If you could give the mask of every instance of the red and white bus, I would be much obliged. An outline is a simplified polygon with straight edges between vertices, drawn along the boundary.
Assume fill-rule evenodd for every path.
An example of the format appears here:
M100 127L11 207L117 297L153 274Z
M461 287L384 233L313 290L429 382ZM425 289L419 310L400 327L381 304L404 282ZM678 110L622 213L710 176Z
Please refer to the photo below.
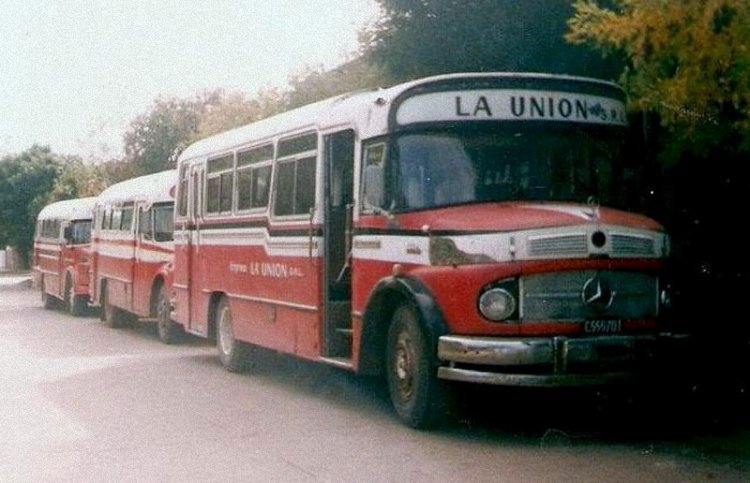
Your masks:
M156 319L160 339L169 344L177 334L176 327L169 320L170 305L171 266L173 262L173 218L174 204L173 191L176 180L176 171L170 170L121 182L104 190L97 199L94 211L94 223L92 239L91 299L93 304L102 307L102 317L111 327L119 327L136 318Z
M50 204L41 210L37 218L33 254L33 274L35 286L40 289L44 308L50 309L62 302L66 310L73 315L82 315L88 307L88 295L91 224L93 208L96 198L92 197L60 201Z
M415 427L429 426L442 412L451 380L482 384L555 387L603 384L631 377L646 365L668 335L660 332L660 313L666 296L660 277L669 239L660 223L628 210L625 198L638 160L624 158L626 118L623 91L613 83L568 76L494 73L448 75L422 79L387 89L341 96L278 115L192 144L179 157L175 225L175 267L176 321L190 333L216 338L221 362L230 370L241 370L250 343L365 374L386 374L395 411L404 422Z

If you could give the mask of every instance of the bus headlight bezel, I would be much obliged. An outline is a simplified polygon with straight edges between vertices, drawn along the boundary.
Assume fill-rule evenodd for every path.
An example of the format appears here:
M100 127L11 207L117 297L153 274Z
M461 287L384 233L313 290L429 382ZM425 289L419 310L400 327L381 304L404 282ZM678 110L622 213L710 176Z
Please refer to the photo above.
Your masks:
M498 286L494 286L484 291L479 297L478 302L478 310L483 317L493 322L501 322L509 319L515 314L517 307L517 303L516 298L512 292L504 287Z

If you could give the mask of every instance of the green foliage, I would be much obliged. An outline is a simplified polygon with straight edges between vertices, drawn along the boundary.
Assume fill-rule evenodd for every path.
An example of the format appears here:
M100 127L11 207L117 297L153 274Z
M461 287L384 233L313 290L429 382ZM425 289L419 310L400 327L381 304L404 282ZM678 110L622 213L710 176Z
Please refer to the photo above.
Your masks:
M702 157L715 148L750 151L750 2L743 0L617 0L612 8L594 0L577 0L574 5L575 15L569 22L570 30L566 39L576 44L589 44L604 53L624 53L629 63L621 78L630 95L632 107L637 110L657 113L670 134L663 152L666 160L676 161L684 152Z
M200 117L197 131L190 141L194 141L208 136L244 125L283 111L287 105L287 95L278 89L263 89L253 99L241 92L227 92L223 90L216 90L210 97L210 101L204 104Z
M133 172L127 174L134 176L159 172L173 167L178 153L196 136L201 114L206 104L212 102L212 96L203 97L199 96L194 99L157 99L148 113L142 114L132 121L129 129L124 136L125 159L131 166Z
M286 105L285 95L276 89L261 90L255 98L251 98L240 92L226 92L222 88L186 99L174 98L156 100L148 112L140 115L132 122L124 137L125 158L123 163L113 162L107 169L112 174L108 177L114 182L133 177L173 168L180 153L190 144L196 140L258 120L284 109Z
M288 108L294 108L349 92L388 86L393 83L381 66L368 62L363 58L358 58L344 64L330 71L325 71L321 68L315 68L309 67L288 79L291 89L288 95Z
M405 80L428 75L451 72L492 71L528 71L560 73L610 78L616 75L618 65L613 61L603 63L599 57L586 49L568 44L563 40L567 20L573 13L571 2L563 0L378 0L385 15L363 33L361 39L363 53L375 63L383 65L396 80Z
M36 145L16 156L6 156L0 160L0 248L8 245L16 247L22 254L27 255L31 248L36 218L39 211L47 204L48 196L61 169L61 159L52 153L49 148Z
M108 177L103 164L98 164L84 163L79 157L67 156L60 159L60 164L61 168L59 174L55 180L51 191L48 197L48 203L61 200L93 196L98 195L102 190L108 186Z

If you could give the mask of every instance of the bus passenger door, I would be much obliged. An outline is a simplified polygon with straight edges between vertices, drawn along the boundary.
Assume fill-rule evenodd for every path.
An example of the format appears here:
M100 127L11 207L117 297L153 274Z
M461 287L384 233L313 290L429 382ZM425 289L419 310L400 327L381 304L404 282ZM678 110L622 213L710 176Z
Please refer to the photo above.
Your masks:
M203 278L201 272L203 251L201 247L201 228L203 209L203 188L205 180L205 165L192 165L190 175L191 205L189 211L191 229L189 233L188 270L187 276L189 304L189 321L187 331L205 336L208 332L207 303L206 298L202 291L202 284Z
M130 280L129 284L125 284L125 300L119 306L130 312L135 313L134 303L136 299L135 292L137 289L137 273L136 268L139 263L138 243L136 233L134 226L135 210L135 205L132 201L123 205L121 212L120 231L121 235L127 242L128 257L130 261L125 278Z
M144 204L137 204L134 211L137 215L134 225L135 237L135 262L133 272L133 313L145 317L150 316L151 267L153 254L149 252L148 245L154 243L153 234L153 229L152 210L147 208Z
M354 131L346 130L325 136L325 161L324 192L325 196L324 231L324 269L322 270L324 303L324 324L322 338L323 356L351 360L352 340L350 262L353 194Z

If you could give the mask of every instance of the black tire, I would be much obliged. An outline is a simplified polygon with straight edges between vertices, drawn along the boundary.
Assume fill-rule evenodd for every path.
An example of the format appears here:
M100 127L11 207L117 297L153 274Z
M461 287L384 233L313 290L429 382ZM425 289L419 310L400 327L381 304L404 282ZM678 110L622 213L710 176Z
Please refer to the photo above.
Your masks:
M155 311L157 322L157 334L160 341L165 344L172 344L178 341L182 334L181 327L171 319L171 310L167 288L161 284L157 297Z
M423 429L434 427L446 414L448 403L448 393L444 383L436 377L437 366L436 358L427 336L421 327L415 310L411 306L403 305L395 310L388 333L387 346L387 378L391 400L398 417L407 425L416 429Z
M220 360L223 366L230 372L241 372L245 370L247 366L250 353L249 346L235 339L234 335L231 310L227 298L223 297L218 304L215 317L216 323L216 342Z
M84 296L75 295L72 288L72 282L69 276L66 279L64 304L66 310L70 315L78 317L83 315L87 308L87 298Z
M102 309L103 319L108 326L116 329L125 327L127 324L126 314L120 309L109 302L110 298L109 293L109 287L106 287L103 294L104 298L102 305Z

